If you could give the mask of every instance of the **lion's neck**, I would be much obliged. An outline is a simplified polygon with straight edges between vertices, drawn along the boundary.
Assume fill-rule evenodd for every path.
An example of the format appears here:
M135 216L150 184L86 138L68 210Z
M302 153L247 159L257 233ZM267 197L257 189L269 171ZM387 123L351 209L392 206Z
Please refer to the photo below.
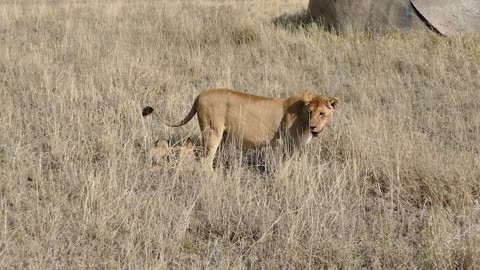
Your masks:
M309 143L311 139L311 134L309 130L309 124L308 113L306 110L305 105L301 96L294 96L287 99L284 104L285 108L284 127L284 132L289 134L291 138L296 138L296 143L303 144Z

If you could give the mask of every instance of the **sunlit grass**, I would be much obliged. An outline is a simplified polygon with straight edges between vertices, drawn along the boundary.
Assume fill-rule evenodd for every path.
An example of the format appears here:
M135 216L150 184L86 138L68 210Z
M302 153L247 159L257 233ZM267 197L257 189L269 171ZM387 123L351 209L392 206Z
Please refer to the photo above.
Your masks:
M357 33L332 34L311 23L296 24L306 1L197 1L124 1L82 2L14 1L0 5L0 221L0 265L5 268L267 268L426 269L473 268L480 263L479 189L480 169L480 40L478 36L439 37L431 33L389 33L383 36ZM156 117L141 118L141 107L151 104L166 121L178 121L187 114L196 95L206 88L223 86L259 95L285 97L308 89L340 98L341 103L334 122L317 141L294 154L291 159L283 160L276 148L243 155L233 149L220 153L215 176L203 173L201 161L173 160L152 167L145 155L159 138L175 141L200 133L196 121L177 129L165 127ZM273 23L278 17L293 21L285 27Z

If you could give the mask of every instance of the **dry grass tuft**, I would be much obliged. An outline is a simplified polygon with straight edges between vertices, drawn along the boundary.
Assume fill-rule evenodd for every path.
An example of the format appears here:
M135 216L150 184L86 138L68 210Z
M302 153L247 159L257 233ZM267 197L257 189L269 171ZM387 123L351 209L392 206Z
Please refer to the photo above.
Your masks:
M383 36L357 33L334 35L311 23L296 24L306 1L159 1L118 1L14 1L0 4L0 221L0 265L5 268L218 268L469 269L480 265L480 79L480 37L461 35L445 38L429 33L389 33ZM207 87L225 86L264 96L286 96L308 89L338 97L343 101L334 123L319 140L283 162L276 148L243 155L228 149L220 154L216 177L202 173L200 161L177 160L161 163L153 171L146 155L157 138L176 141L199 133L195 122L179 129L168 128L152 117L141 118L141 107L151 104L166 121L176 121L186 115L196 94ZM282 14L292 14L290 25L271 23Z

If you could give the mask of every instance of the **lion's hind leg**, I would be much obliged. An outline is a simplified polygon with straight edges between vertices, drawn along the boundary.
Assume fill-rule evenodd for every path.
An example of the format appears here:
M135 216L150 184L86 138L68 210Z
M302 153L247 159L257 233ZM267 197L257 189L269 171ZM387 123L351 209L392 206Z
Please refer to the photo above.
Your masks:
M223 129L219 130L215 129L208 129L203 132L203 143L205 148L207 165L213 168L213 162L218 148L222 140L223 133Z
M219 146L222 141L223 135L225 128L223 121L218 121L216 122L212 121L210 115L199 115L199 123L202 134L203 145L205 153L204 153L206 164L209 168L213 170L213 163L217 150Z

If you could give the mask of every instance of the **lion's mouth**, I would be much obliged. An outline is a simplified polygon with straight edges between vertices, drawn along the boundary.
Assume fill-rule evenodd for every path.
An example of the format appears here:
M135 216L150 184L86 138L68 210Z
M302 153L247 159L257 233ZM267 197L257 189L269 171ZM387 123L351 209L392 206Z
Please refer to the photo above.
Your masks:
M313 137L318 137L321 131L311 131Z

